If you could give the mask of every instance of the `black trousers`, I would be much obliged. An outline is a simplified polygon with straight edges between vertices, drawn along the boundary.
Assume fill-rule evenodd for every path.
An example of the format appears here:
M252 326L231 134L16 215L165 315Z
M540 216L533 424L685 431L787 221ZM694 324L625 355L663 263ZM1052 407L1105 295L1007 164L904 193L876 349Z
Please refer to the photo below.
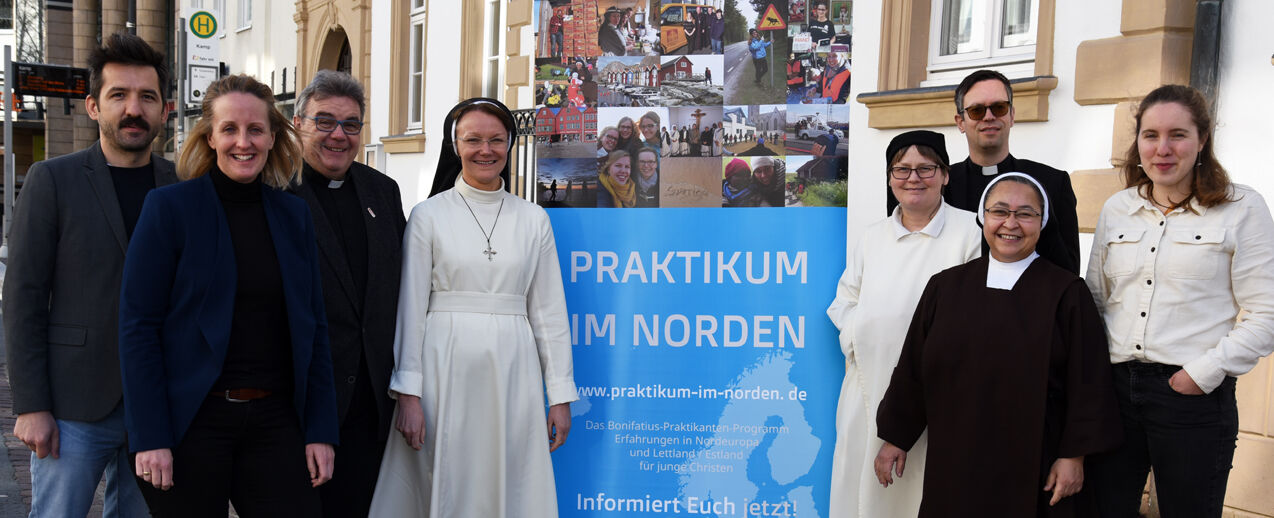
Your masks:
M1162 518L1220 518L1229 474L1236 445L1238 422L1235 389L1236 378L1229 377L1210 394L1193 396L1179 394L1170 387L1168 379L1181 368L1174 366L1134 362L1113 365L1114 381L1124 427L1124 443L1117 451L1088 457L1085 487L1094 491L1102 518L1136 518L1148 472L1153 468L1160 510Z
M318 492L311 487L304 449L304 438L290 396L272 395L265 398L242 403L228 402L224 398L208 397L204 402L187 432L173 452L173 487L165 492L138 477L137 481L153 517L198 517L226 517L230 501L242 518L290 516L303 517L319 516Z
M755 82L759 84L768 72L768 58L754 58L752 59L755 70Z
M322 515L327 518L364 517L368 515L378 476L387 436L380 436L381 420L378 416L376 397L389 398L384 394L379 394L372 388L364 357L349 408L340 428L340 445L336 446L333 479L319 487L322 507Z

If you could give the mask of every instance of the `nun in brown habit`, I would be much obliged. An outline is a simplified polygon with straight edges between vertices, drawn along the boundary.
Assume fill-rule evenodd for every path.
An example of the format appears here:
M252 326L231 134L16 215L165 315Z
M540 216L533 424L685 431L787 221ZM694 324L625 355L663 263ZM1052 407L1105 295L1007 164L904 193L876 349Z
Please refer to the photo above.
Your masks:
M878 435L884 442L875 462L876 477L886 487L905 472L906 452L927 428L929 441L919 517L1087 517L1097 515L1083 486L1084 457L1116 448L1122 440L1121 424L1112 386L1105 331L1084 280L1040 257L1034 250L1042 228L1049 223L1050 206L1041 186L1026 174L1010 173L998 177L984 190L978 216L991 254L941 272L930 278L914 314L900 357L877 413Z

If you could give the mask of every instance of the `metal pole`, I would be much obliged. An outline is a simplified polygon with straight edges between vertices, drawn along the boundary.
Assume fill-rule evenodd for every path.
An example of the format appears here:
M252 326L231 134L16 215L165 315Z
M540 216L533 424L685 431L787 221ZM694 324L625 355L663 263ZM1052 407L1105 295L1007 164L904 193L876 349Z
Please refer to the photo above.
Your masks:
M126 28L129 34L136 35L137 24L136 15L136 0L129 0L128 2L127 17Z
M186 127L186 76L187 72L186 55L186 21L185 17L179 17L177 34L178 44L178 55L176 61L178 72L177 118L178 128L174 149L175 155L179 155L184 142Z
M10 46L6 45L3 52L4 62L4 96L3 100L5 117L3 133L4 139L4 204L3 227L3 252L0 256L7 260L7 248L15 202L16 180L13 133L13 89L12 84L15 78Z
M774 31L770 31L771 37L770 39L771 43L768 56L769 58L769 70L766 71L769 76L770 89L774 89L774 76L773 72L774 62L774 55L776 51L776 48L773 44L774 39L772 35Z
M1223 30L1221 18L1224 0L1200 0L1196 5L1194 32L1192 51L1190 85L1200 90L1208 101L1215 115L1219 70L1220 42Z

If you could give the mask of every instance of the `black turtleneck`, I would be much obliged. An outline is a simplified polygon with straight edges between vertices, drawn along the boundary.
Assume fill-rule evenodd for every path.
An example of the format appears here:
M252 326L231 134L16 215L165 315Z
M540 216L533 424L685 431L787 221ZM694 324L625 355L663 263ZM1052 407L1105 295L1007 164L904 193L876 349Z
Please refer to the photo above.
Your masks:
M277 393L291 393L293 381L291 343L280 267L264 210L262 199L263 186L259 174L253 182L244 184L229 179L215 166L209 174L225 213L234 251L237 275L234 308L229 338L229 345L220 377L213 386L214 390L249 388L264 389Z

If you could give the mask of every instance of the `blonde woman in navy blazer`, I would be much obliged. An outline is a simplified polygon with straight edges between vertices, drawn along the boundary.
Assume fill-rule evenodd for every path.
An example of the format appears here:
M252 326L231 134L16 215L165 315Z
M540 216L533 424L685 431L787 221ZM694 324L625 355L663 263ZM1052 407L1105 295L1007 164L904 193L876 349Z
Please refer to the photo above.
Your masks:
M271 89L246 75L223 77L209 87L199 120L179 158L178 175L187 181L152 192L146 200L125 261L120 314L120 345L126 424L138 482L154 516L225 516L229 500L242 516L313 516L319 513L316 486L330 479L338 432L327 328L312 220L304 201L280 190L297 177L301 159L293 128L273 106Z

